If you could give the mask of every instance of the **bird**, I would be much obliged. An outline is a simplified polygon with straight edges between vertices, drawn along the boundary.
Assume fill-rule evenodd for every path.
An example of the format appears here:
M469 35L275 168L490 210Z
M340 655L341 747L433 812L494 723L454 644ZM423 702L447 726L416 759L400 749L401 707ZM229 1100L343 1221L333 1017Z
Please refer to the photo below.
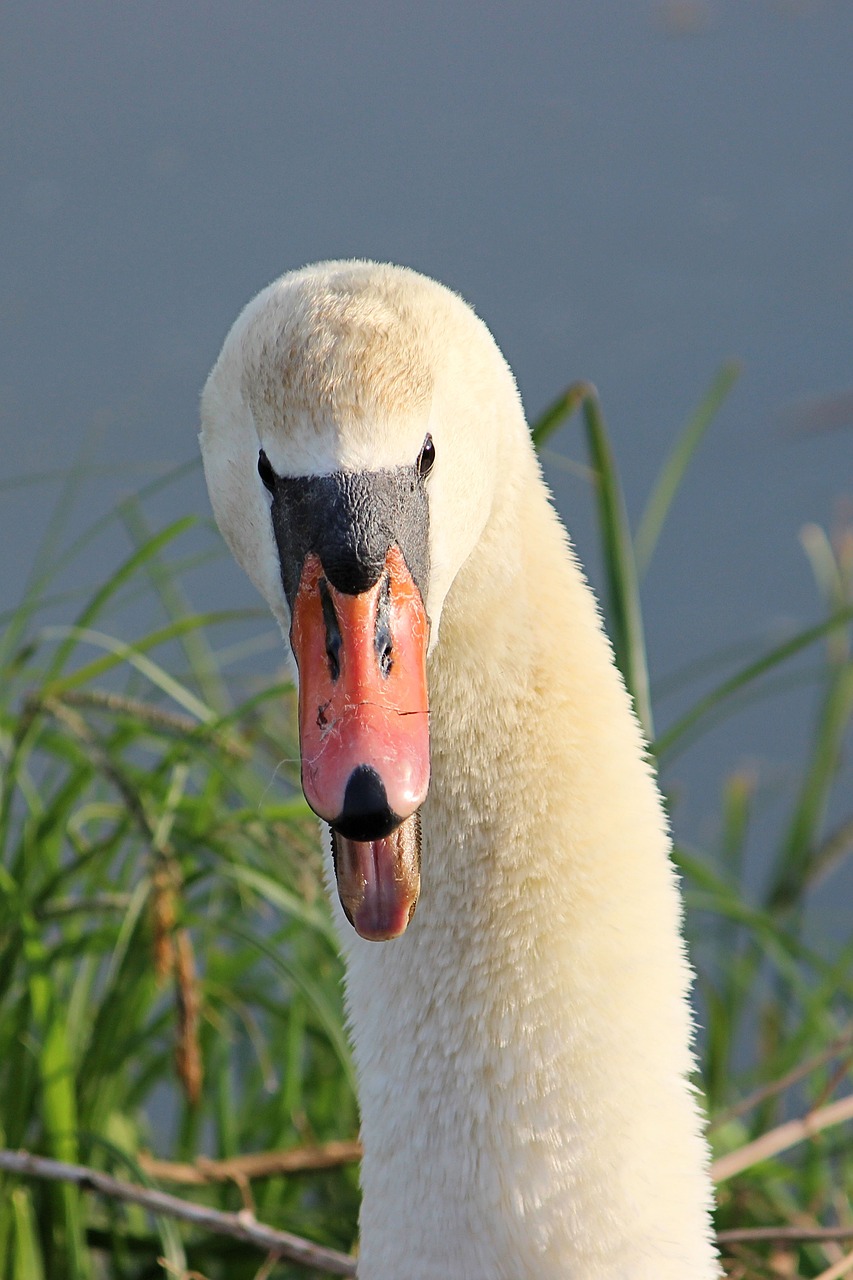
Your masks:
M411 269L379 262L327 261L285 274L252 299L234 322L202 392L200 442L210 499L221 534L277 618L297 685L302 788L325 833L325 872L345 965L345 1004L357 1075L363 1148L358 1276L371 1280L711 1280L721 1275L712 1232L708 1150L695 1089L691 973L682 936L682 903L663 806L646 745L590 588L543 479L513 374L485 324L454 291Z

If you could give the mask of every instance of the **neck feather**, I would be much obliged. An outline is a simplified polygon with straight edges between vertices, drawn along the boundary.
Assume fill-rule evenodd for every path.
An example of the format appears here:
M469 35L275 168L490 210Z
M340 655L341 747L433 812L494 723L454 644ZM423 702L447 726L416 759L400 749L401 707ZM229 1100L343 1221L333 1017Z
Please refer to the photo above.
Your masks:
M615 671L592 598L539 483L499 526L489 526L448 596L430 673L432 784L424 810L422 893L416 915L402 939L376 946L342 930L348 963L347 998L360 1082L364 1143L361 1276L373 1280L399 1275L402 1257L411 1277L482 1277L654 1280L709 1280L718 1274L708 1239L706 1155L687 1075L691 1067L688 972L679 935L680 909L660 804L625 690Z

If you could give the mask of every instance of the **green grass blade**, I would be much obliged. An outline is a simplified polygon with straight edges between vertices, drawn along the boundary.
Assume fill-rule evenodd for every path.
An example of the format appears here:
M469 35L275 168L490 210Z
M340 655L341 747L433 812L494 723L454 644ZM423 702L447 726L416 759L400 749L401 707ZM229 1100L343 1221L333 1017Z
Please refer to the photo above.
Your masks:
M263 938L253 934L234 923L231 929L233 935L260 952L288 979L305 998L308 1005L313 1011L335 1051L351 1089L355 1094L357 1086L350 1047L337 1010L318 981L299 963L292 961L277 948L271 945Z
M339 944L336 930L326 910L307 903L294 892L270 877L248 866L234 865L221 867L222 874L244 885L262 897L269 904L326 939L333 955L338 955ZM303 802L298 802L301 811Z
M78 1158L78 1127L74 1061L69 1042L65 1007L57 996L50 957L40 939L36 921L27 921L25 925L27 934L25 949L30 968L30 999L39 1040L38 1061L41 1089L42 1118L49 1139L51 1154L59 1160L74 1163ZM79 1187L64 1185L53 1189L52 1193L61 1205L64 1238L63 1247L67 1253L71 1280L86 1280L91 1275L85 1243L85 1212L82 1194Z
M0 640L0 665L20 646L33 614L43 605L46 586L115 520L120 503L91 524L55 560L50 550L56 542L56 535L70 513L77 490L77 477L78 467L76 462L70 472L65 471L61 473L66 479L66 485L56 507L50 530L46 535L25 589L24 595ZM177 466L147 483L138 493L138 499L152 496L200 464L200 459L194 458Z
M181 643L191 672L206 703L225 708L229 703L226 687L218 665L214 660L206 629L194 629L182 634ZM168 618L173 621L191 613L188 601L180 585L174 568L163 561L156 553L146 559L146 568L149 579ZM150 544L153 536L138 500L130 499L121 509L121 515L130 536L140 550Z
M66 524L88 472L95 441L91 436L83 444L70 467L64 472L62 485L34 558L17 619L13 621L3 642L2 656L17 647L25 629L33 607L51 576L50 564L62 530Z
M76 620L76 631L84 629L97 617L106 603L144 564L158 553L161 548L173 540L195 523L195 518L191 516L179 519L154 536L145 544L136 550L94 594ZM49 680L57 676L75 647L75 630L70 628L66 642L60 645L52 661L48 674Z
M549 406L531 426L531 435L534 446L539 449L552 434L569 418L577 411L588 391L588 385L583 383L573 383Z
M652 744L652 750L659 760L672 757L674 748L689 736L693 736L703 722L741 691L769 672L830 633L833 629L848 624L853 618L853 605L840 611L831 618L803 631L770 651L722 683L715 689L697 701L695 705L681 717Z
M654 733L647 661L638 580L632 542L620 479L596 389L590 384L585 384L581 401L588 446L595 477L599 529L604 558L607 592L607 613L610 623L616 660L625 680L647 740L652 741Z
M177 703L205 724L217 719L216 713L178 681L145 656L147 651L182 635L190 630L225 621L233 621L242 618L240 611L225 611L221 613L182 618L133 643L121 642L101 632L79 627L47 627L42 633L45 639L69 638L75 643L85 641L108 651L107 655L89 663L66 676L52 679L43 692L46 697L60 695L66 690L78 688L117 666L126 663L136 669Z
M45 1280L45 1271L30 1191L24 1187L16 1187L11 1194L14 1228L13 1258L11 1280Z
M853 712L853 664L847 664L833 674L820 712L817 729L804 780L781 853L777 869L768 896L768 905L771 910L787 910L800 903L816 868L816 854L819 848L821 827Z
M741 367L737 362L731 361L723 365L715 377L708 391L677 439L664 464L647 502L634 539L634 550L639 576L643 576L650 563L668 512L688 466L712 421L740 375Z
M733 881L740 882L743 873L745 849L753 802L756 790L756 779L752 771L741 769L728 777L724 783L722 808L721 860Z
M653 722L643 625L634 552L620 480L596 388L589 382L572 383L544 412L531 428L533 443L538 447L579 407L582 411L595 488L599 530L606 578L606 611L616 660L633 700L637 714L648 740L653 738Z

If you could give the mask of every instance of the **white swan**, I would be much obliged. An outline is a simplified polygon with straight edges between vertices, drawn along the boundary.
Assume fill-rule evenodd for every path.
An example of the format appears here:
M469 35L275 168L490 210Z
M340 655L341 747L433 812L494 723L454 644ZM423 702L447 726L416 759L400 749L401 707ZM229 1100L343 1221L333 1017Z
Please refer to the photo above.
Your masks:
M254 299L235 322L203 393L201 442L210 496L221 531L291 640L299 665L303 784L314 809L337 827L337 889L351 919L372 942L356 934L332 892L347 966L346 996L359 1080L364 1148L359 1276L367 1280L707 1280L720 1275L709 1224L710 1184L698 1110L690 1086L689 972L679 934L680 904L661 808L642 742L592 598L544 487L511 374L486 328L455 294L409 270L360 262L331 262L284 276ZM418 816L431 769L430 791L422 806L422 884L418 895ZM428 633L429 748L423 668Z

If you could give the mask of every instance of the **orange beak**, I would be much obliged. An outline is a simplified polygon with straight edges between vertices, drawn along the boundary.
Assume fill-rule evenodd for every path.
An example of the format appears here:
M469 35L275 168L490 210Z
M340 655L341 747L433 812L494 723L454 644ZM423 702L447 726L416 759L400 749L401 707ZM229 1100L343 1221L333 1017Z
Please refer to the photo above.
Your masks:
M306 555L293 607L290 639L299 670L299 720L303 789L311 809L332 826L339 893L345 910L358 932L371 939L391 938L404 930L416 904L419 888L419 824L416 816L429 786L429 741L426 660L429 626L423 601L398 545L391 545L377 583L359 595L349 595L333 587L316 552Z

